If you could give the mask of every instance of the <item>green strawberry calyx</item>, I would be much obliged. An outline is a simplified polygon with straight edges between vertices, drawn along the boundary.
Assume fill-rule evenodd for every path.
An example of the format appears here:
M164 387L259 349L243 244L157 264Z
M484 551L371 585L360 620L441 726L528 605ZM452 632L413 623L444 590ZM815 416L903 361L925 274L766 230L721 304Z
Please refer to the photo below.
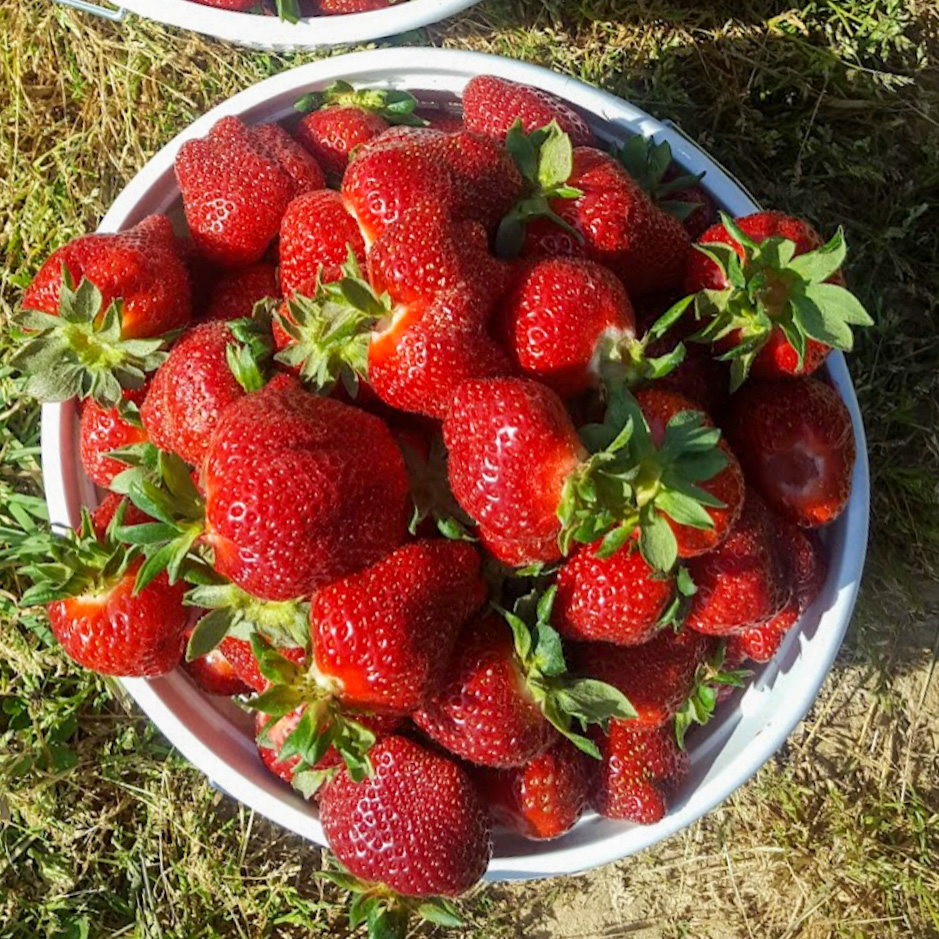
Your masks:
M96 535L90 513L83 507L78 531L68 530L59 535L44 531L34 533L16 548L17 560L29 562L22 566L21 572L34 582L23 594L21 600L23 606L39 605L72 598L104 595L126 576L130 568L142 556L139 549L122 545L116 537L126 506L121 505L101 538Z
M534 218L547 217L582 243L583 236L551 208L551 199L575 199L583 195L582 191L568 184L573 168L573 146L569 136L563 132L556 121L526 134L523 129L521 119L517 119L508 132L506 146L517 165L525 184L525 194L501 221L496 236L496 254L504 258L516 258L521 251L527 223Z
M703 726L713 717L718 701L718 694L722 686L743 687L751 674L751 670L738 668L730 669L725 668L726 642L722 641L708 659L700 664L696 670L693 689L675 718L675 732L677 745L684 750L684 740L687 730L694 724Z
M512 612L497 608L512 630L516 656L527 688L549 723L580 750L598 760L601 753L594 742L574 729L575 720L583 731L590 725L597 725L607 734L612 719L628 720L636 718L636 712L629 700L616 688L596 679L576 677L568 673L560 636L550 623L557 588L553 585L542 593L534 592L519 599Z
M637 536L640 553L653 570L671 571L678 559L678 543L669 521L699 529L711 529L714 524L707 508L725 508L725 504L700 486L726 468L729 457L719 448L721 430L707 424L704 413L691 410L678 413L669 420L661 447L657 447L637 400L623 387L612 392L603 424L584 425L579 434L591 455L566 481L557 513L562 526L559 544L563 554L568 555L574 542L599 543L598 557L609 557Z
M101 291L84 277L76 287L68 269L63 264L58 316L25 308L16 316L15 327L24 342L12 359L13 366L28 376L26 392L41 402L61 402L73 398L92 398L103 408L118 408L124 414L132 415L136 409L123 397L123 391L143 388L148 373L158 368L167 357L167 350L176 333L145 339L122 339L123 307L121 300L115 300L105 310Z
M798 368L802 370L808 339L847 352L854 347L852 326L869 327L874 322L855 295L831 279L841 270L848 252L841 227L829 242L815 250L797 255L795 242L775 235L759 243L747 236L727 214L721 213L722 225L737 244L705 243L693 246L717 266L728 286L718 290L706 289L693 296L695 317L705 324L691 340L712 345L733 336L733 345L718 358L731 362L731 390L736 390L746 379L756 357L775 329L780 329L798 357Z
M233 340L226 346L226 361L234 377L246 392L251 393L264 387L271 376L273 368L274 342L272 331L272 306L276 306L276 301L262 300L256 304L251 316L227 322Z
M380 116L390 124L423 127L429 123L414 113L419 106L418 100L407 91L393 89L363 88L357 89L345 80L338 80L321 92L309 92L296 101L294 108L302 113L307 113L330 106L353 107ZM282 0L282 2L296 2L296 0Z
M388 294L376 295L364 277L353 250L350 245L346 262L342 266L342 277L337 281L324 284L318 274L313 296L294 295L286 304L287 312L275 314L277 322L291 342L275 356L277 361L299 371L301 380L316 391L327 394L339 381L353 398L357 393L360 380L367 379L368 355L373 329L392 317L392 303Z
M410 919L415 916L429 923L446 928L458 928L467 924L454 903L445 897L405 897L383 884L365 881L352 875L334 861L338 869L323 869L317 874L350 894L349 925L353 931L362 926L366 927L368 939L406 939Z
M302 14L300 7L299 0L276 0L275 7L278 17L286 22L294 24L298 23Z

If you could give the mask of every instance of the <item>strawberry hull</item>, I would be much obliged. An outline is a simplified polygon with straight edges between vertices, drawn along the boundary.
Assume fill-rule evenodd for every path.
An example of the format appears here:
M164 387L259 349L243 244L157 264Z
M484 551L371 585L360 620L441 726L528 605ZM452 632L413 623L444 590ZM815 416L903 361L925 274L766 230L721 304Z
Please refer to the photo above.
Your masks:
M852 495L845 514L825 532L831 567L819 597L786 636L778 655L739 699L725 702L712 724L689 735L689 774L670 798L668 815L652 826L635 827L587 814L559 842L535 844L504 832L497 833L488 878L511 879L572 873L632 854L691 824L749 778L778 748L811 705L840 645L856 596L867 540L868 477L863 427L842 355L832 354L827 363L828 374L851 413L858 450ZM565 98L582 114L603 115L590 121L602 144L632 131L650 133L670 142L677 159L689 173L708 172L704 184L718 204L732 215L752 213L758 207L731 178L679 134L625 102L570 79L523 64L475 54L433 50L386 50L335 58L281 74L227 102L197 122L153 160L118 199L102 225L102 231L124 230L154 212L178 213L178 194L172 178L172 160L184 140L204 136L222 114L236 114L248 123L281 120L291 113L293 101L308 90L324 88L335 79L412 89L421 99L452 99L473 75L487 73L539 86ZM205 698L183 675L176 673L156 681L126 681L125 686L171 741L218 785L272 820L321 844L324 840L315 809L286 788L258 761L251 724L229 701ZM72 404L45 408L43 426L44 471L51 518L58 523L75 523L80 503L95 505L96 495L77 461L77 410Z

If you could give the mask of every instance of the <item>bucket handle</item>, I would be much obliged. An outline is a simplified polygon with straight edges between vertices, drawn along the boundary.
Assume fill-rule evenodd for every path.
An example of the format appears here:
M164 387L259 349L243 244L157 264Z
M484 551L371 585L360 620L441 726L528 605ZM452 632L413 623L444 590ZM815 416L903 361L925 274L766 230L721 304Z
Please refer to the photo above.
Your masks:
M57 0L57 2L69 7L98 16L105 19L117 22L122 21L125 17L127 12L124 8L112 9L105 8L87 0Z

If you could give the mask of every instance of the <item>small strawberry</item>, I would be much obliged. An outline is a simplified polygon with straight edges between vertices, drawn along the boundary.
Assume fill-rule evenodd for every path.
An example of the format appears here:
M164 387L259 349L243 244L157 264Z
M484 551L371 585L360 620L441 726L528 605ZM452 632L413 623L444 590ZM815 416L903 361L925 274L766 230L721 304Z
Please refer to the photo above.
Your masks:
M242 680L220 650L214 649L204 656L182 663L183 668L199 689L209 695L230 697L250 693L251 687Z
M684 287L694 298L696 319L705 322L697 338L715 345L732 365L732 389L739 387L751 371L759 378L783 378L814 373L833 347L847 351L853 347L852 326L870 326L873 322L857 298L844 288L841 270L847 252L841 230L826 244L807 222L775 212L762 212L734 221L728 216L701 235L689 257Z
M462 635L442 688L411 716L420 729L448 750L479 765L499 768L520 767L557 741L559 732L589 754L596 755L595 745L572 729L574 718L584 727L593 722L605 727L612 717L627 718L635 714L628 701L615 689L593 680L572 679L567 673L559 637L549 624L555 592L552 587L540 598L526 597L516 605L516 613L504 613L505 620L493 614L470 626Z
M253 690L260 693L268 690L271 686L271 681L262 674L257 657L254 652L250 641L228 634L219 644L218 650L231 665L239 680ZM303 665L306 660L305 649L298 646L279 649L279 654L297 665Z
M128 677L153 677L169 673L181 660L188 613L183 604L184 584L170 585L164 573L141 590L135 591L135 577L144 560L138 548L127 548L116 540L116 532L124 512L119 509L103 532L98 536L91 516L84 510L79 530L64 537L46 536L28 547L28 557L41 556L41 562L24 566L23 571L35 584L22 597L23 606L46 604L53 633L74 662L100 673Z
M687 774L689 765L687 753L680 749L670 728L664 727L650 730L632 726L630 722L614 721L609 736L598 740L602 756L600 763L591 767L592 775L589 800L592 808L604 817L651 825L667 815L669 798Z
M774 509L802 527L816 527L834 521L844 510L850 496L856 446L850 413L836 390L818 379L806 378L787 382L749 382L733 399L725 422L729 440L741 457L747 477Z
M587 759L567 740L560 740L551 748L535 757L523 767L506 770L476 770L474 778L488 804L494 820L529 839L544 840L557 838L569 831L579 819L587 803L588 777Z
M468 130L504 141L514 123L519 120L523 129L527 134L556 120L561 129L572 138L575 146L590 146L594 141L594 135L582 117L561 99L541 89L489 75L481 75L473 78L467 83L463 93L464 122Z
M343 769L326 788L321 797L320 816L330 849L352 874L371 882L383 884L404 897L457 896L472 887L484 874L491 852L490 821L485 807L467 773L451 760L430 751L404 737L391 735L376 744L373 751L374 774L358 783Z
M125 447L146 442L148 438L146 430L141 426L139 416L134 416L125 408L123 413L116 408L105 409L91 398L83 403L79 425L80 455L82 466L90 479L99 486L108 488L116 476L127 468L126 464L108 455L112 451ZM125 391L123 395L124 402L139 406L144 399L146 388L133 391Z
M214 126L206 138L189 141L180 149L175 165L188 223L196 246L206 258L224 267L240 267L260 260L277 233L289 201L303 192L323 187L322 175L316 177L315 161L279 127L272 131L246 127L237 117L225 117Z
M279 299L281 295L276 266L269 262L259 262L253 265L227 272L220 277L214 285L204 319L229 321L251 317L257 303L268 298Z
M416 99L407 92L387 89L356 89L350 84L341 80L335 82L323 92L312 92L302 97L294 107L301 112L308 112L300 122L295 133L297 140L311 153L326 172L340 179L344 172L355 149L380 134L393 124L423 126L425 121L415 115Z
M791 586L787 578L788 572L775 537L771 515L759 495L748 489L741 515L726 539L711 552L688 560L688 568L696 588L685 623L693 629L710 635L731 635L765 622L783 610L791 595Z

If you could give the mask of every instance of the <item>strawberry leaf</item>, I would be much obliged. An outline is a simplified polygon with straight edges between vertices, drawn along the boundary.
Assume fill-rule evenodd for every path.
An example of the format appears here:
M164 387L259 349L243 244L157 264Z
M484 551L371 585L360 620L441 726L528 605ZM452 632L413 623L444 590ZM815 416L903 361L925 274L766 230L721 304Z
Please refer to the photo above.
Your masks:
M464 919L454 904L445 898L441 897L435 897L421 903L417 907L415 912L424 920L446 928L457 928L466 924Z
M298 23L302 14L299 4L299 0L276 0L275 9L279 18L287 22L294 24Z

